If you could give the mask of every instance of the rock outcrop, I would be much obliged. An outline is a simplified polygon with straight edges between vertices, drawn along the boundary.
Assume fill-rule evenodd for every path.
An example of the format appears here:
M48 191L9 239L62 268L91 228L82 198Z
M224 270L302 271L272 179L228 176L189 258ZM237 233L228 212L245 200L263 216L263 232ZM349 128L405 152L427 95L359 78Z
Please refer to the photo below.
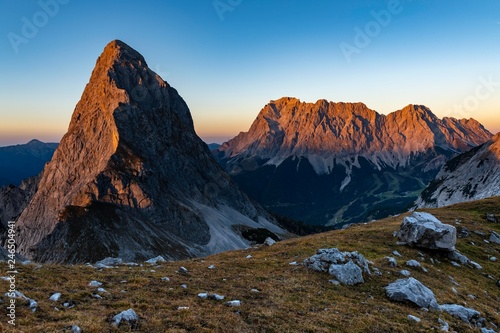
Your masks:
M431 214L423 212L414 212L411 216L405 217L400 227L398 234L400 240L411 246L424 248L434 250L438 250L453 251L456 243L456 228L450 225L444 224Z
M271 217L237 188L212 157L207 147L195 133L189 109L176 90L155 73L149 69L142 55L121 41L113 41L106 46L74 111L69 128L51 160L44 169L37 192L18 220L18 248L21 253L34 260L48 262L80 262L95 261L108 257L118 257L128 261L139 261L159 255L169 259L192 257L248 246L249 242L241 236L240 227L265 228L274 233L283 234L283 230L275 225Z
M438 309L439 307L433 292L419 281L414 278L410 277L404 279L400 279L388 285L385 289L387 297L393 301L411 303L419 307L428 309L429 308Z
M361 103L336 103L320 100L315 103L306 103L294 98L283 98L271 102L262 109L248 132L241 133L213 151L219 162L233 177L244 190L268 208L280 214L312 224L332 225L366 221L405 211L417 198L421 191L434 177L448 159L485 142L493 135L474 119L437 118L427 107L420 105L410 105L388 115L379 114Z
M423 192L416 202L416 207L440 207L462 202L477 200L500 195L500 132L486 143L479 147L473 149L456 157L445 164L435 178Z

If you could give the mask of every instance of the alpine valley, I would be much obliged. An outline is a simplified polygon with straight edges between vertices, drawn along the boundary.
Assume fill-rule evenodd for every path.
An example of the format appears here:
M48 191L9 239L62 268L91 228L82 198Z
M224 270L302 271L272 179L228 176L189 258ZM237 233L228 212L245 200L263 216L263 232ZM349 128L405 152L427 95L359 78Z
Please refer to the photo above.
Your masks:
M448 160L489 140L493 135L474 119L437 118L427 107L420 105L410 105L387 115L380 114L361 103L336 103L320 100L315 103L307 103L289 97L269 102L260 112L248 131L240 134L213 151L214 156L244 191L274 213L311 224L338 227L348 224L367 221L407 211L425 188Z

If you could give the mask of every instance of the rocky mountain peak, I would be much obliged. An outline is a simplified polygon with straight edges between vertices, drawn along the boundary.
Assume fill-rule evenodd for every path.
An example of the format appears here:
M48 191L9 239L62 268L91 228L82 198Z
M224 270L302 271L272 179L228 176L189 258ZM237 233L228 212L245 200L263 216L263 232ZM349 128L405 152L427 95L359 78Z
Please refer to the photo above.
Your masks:
M43 261L89 261L101 259L106 256L118 256L133 259L161 254L171 258L191 257L249 245L233 224L255 227L266 227L280 231L268 214L237 189L212 157L207 147L196 134L188 107L177 91L149 68L141 55L122 41L113 41L107 45L98 60L83 94L74 111L68 131L63 138L52 159L45 168L38 189L31 202L19 218L19 250L29 257ZM85 252L94 246L94 251Z

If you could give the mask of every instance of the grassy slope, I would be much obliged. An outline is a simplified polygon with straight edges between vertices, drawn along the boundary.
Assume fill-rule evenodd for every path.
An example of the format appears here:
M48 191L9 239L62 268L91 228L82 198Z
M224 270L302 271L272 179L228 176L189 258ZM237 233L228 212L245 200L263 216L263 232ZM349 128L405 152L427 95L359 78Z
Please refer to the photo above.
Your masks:
M399 228L403 216L389 218L365 225L358 225L346 230L335 231L281 242L272 246L224 253L201 259L162 264L158 267L122 267L100 271L84 266L43 265L40 269L36 265L18 266L18 289L40 304L35 314L18 302L16 331L7 325L4 291L8 283L0 280L0 303L0 331L27 332L60 332L69 325L77 324L86 332L125 332L133 330L124 324L115 330L109 321L115 314L132 307L140 317L139 332L154 332L420 332L439 331L438 317L446 320L456 332L477 332L458 320L437 311L424 311L410 305L393 303L386 298L383 287L399 278L399 269L409 269L412 275L433 290L439 303L454 303L466 305L479 311L489 321L500 323L500 290L495 283L500 277L499 262L489 262L490 254L500 258L500 246L483 242L489 235L489 230L500 231L500 224L488 223L484 218L485 213L500 213L500 198L496 198L439 209L428 210L446 223L455 224L456 218L471 231L471 236L458 240L457 249L483 266L483 271L453 267L448 260L431 252L423 252L426 259L422 264L429 270L427 274L415 269L403 267L405 261L418 258L418 250L396 244L393 232ZM301 266L290 266L291 261L301 261L315 253L318 248L337 247L343 250L358 250L383 271L383 276L369 276L365 284L349 287L330 284L328 274L314 272ZM198 299L197 294L206 290L226 296L226 300L238 299L242 301L242 307L231 308L218 301ZM95 289L88 286L89 280L100 280L108 292L100 301L91 296ZM390 269L385 258L394 250L400 251L404 258L397 258L399 267ZM53 292L62 292L61 302L55 303L47 300ZM407 318L408 313L423 319L421 323L410 323ZM60 304L70 299L77 304L74 308L66 309ZM190 270L188 275L175 273L181 264ZM486 232L486 238L473 233L473 229ZM454 286L448 276L453 277L461 286ZM429 260L430 256L441 261L433 265ZM178 311L178 306L188 306L190 310ZM494 275L495 280L488 279L483 273ZM169 283L160 279L165 276L171 277ZM250 292L252 288L260 289L260 293ZM457 288L458 296L452 292L451 287ZM217 267L212 270L207 268L211 263ZM469 298L469 294L476 295L476 300ZM4 273L7 269L3 264L0 268ZM180 288L185 282L189 289ZM253 255L251 259L244 258L249 254Z

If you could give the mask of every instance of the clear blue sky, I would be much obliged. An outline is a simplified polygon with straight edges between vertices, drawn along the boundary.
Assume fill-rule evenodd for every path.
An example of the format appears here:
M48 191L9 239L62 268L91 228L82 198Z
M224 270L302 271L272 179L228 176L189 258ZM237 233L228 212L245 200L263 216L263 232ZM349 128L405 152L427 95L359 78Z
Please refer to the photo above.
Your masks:
M38 1L0 0L0 145L26 142L32 138L57 142L66 131L73 110L81 95L97 59L106 44L113 39L121 39L143 54L150 67L178 90L190 107L198 134L207 141L221 141L248 129L262 107L270 100L291 96L312 102L322 98L333 101L360 102L381 113L390 113L411 103L428 105L439 117L476 118L494 133L500 130L500 0L421 0L363 1L285 0L169 0L127 1L42 0Z

